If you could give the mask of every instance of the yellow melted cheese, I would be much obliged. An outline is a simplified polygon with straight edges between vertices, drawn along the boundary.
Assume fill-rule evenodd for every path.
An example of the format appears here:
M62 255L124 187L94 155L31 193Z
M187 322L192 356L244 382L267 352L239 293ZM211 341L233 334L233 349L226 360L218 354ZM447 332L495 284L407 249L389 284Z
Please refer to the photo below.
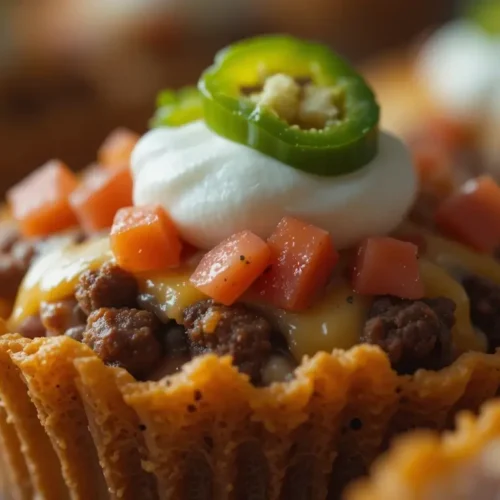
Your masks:
M182 267L167 272L155 273L147 276L143 275L137 276L139 283L139 288L141 292L151 294L156 300L160 308L164 314L178 323L182 323L182 312L188 306L194 303L207 298L207 296L195 288L189 281L189 279L193 271L193 267Z
M330 351L335 348L347 349L358 343L360 334L370 301L354 294L349 286L344 284L334 288L305 312L294 313L272 308L267 304L257 301L251 296L244 297L243 301L263 311L280 329L287 339L291 351L298 360L304 355L312 355L321 350ZM140 291L153 295L166 315L180 323L182 322L182 312L184 308L207 297L190 284L189 279L193 268L182 268L164 273L158 273L147 277L139 275Z
M348 283L336 283L324 296L305 312L295 313L278 310L248 298L248 302L262 309L273 318L287 339L292 352L298 360L304 355L312 355L319 351L330 351L336 348L347 349L358 343L360 334L371 300L353 293ZM13 329L29 315L36 314L42 301L57 301L73 295L79 276L85 271L99 268L103 263L112 259L108 238L105 238L80 245L68 245L38 260L31 268L21 286L10 322ZM470 321L468 298L460 284L437 265L422 259L420 266L427 297L445 296L453 299L457 306L454 338L459 350L485 350L484 339L475 333ZM141 292L153 295L167 316L181 323L184 308L206 297L188 282L194 266L187 266L163 272L136 275ZM452 257L459 263L468 266L479 274L490 273L491 262L472 252L457 252L453 244L445 243L440 254L440 240L430 240L428 259L438 262L443 256ZM500 266L493 261L497 278L500 285Z
M444 270L440 267L422 258L419 263L421 278L424 284L425 292L425 296L429 298L446 297L451 299L456 303L455 318L456 322L453 331L453 336L455 344L458 350L463 352L471 350L478 351L485 351L487 347L484 337L476 333L470 319L470 303L467 295L463 287Z
M414 233L422 235L426 241L425 257L439 266L450 271L456 270L477 275L490 280L500 286L500 265L495 258L489 255L479 253L457 242L446 239L420 227L406 222L400 229L399 234L409 234Z
M369 299L353 293L352 288L346 284L339 284L330 290L308 310L298 313L289 312L282 310L272 309L267 306L262 306L267 310L269 315L273 315L281 331L285 335L290 349L295 358L299 360L305 355L311 356L320 351L331 352L334 348L347 349L359 343L359 339L367 314L370 303Z
M80 245L70 244L60 247L38 259L30 268L20 288L9 323L13 328L28 316L38 313L41 301L57 301L73 295L80 276L87 270L98 269L103 263L112 259L108 237L90 241Z
M425 256L436 264L446 269L457 269L486 278L500 286L500 266L496 259L489 255L478 253L460 244L426 232L424 234L427 244Z

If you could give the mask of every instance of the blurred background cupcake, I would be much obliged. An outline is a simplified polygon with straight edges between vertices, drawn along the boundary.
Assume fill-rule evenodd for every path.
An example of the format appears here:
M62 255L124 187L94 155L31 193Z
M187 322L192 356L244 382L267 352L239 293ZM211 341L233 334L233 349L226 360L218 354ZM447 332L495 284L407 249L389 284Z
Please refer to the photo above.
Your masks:
M455 18L424 33L405 49L389 55L385 54L371 62L365 69L368 76L377 91L383 107L383 125L412 139L423 134L430 143L440 142L446 147L461 154L466 153L468 162L477 168L478 163L498 178L500 174L500 148L498 139L500 126L500 0L475 0L458 4Z
M500 400L493 400L484 405L478 417L467 412L458 415L455 429L440 436L430 431L416 431L400 438L386 455L378 459L369 478L360 480L349 488L343 500L444 500L497 500L500 487Z

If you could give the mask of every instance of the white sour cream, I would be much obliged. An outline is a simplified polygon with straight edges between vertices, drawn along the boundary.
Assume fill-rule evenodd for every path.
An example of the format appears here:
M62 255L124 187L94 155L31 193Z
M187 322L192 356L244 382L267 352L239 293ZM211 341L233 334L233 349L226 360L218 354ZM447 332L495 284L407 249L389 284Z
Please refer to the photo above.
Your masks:
M500 38L489 35L469 21L460 20L449 23L434 33L422 48L417 64L418 75L434 99L450 116L460 119L482 119L496 111L500 120L500 107L496 102L500 97Z
M186 241L202 249L210 249L232 234L247 229L264 238L268 237L284 215L291 215L329 231L337 248L346 248L369 236L387 234L399 224L412 204L416 191L416 179L408 149L398 138L381 133L378 156L362 170L340 177L322 177L302 172L254 150L223 138L210 131L203 122L195 122L179 128L161 128L150 131L140 140L132 156L132 168L134 179L134 204L139 205L159 203L168 212Z

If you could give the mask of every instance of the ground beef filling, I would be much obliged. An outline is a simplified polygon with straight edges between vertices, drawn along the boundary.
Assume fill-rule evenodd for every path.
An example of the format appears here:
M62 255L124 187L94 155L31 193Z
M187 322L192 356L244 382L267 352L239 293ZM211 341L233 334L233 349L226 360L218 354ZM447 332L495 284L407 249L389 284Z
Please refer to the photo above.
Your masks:
M46 330L41 320L41 316L37 314L29 316L21 322L21 323L18 327L18 333L27 338L33 339L38 337L42 337L46 336Z
M240 303L230 307L215 303L211 300L203 300L185 309L184 314L184 325L187 331L193 355L199 355L209 352L213 352L219 355L232 355L234 363L241 372L248 374L254 383L261 379L261 371L271 352L271 344L270 339L272 331L271 324L263 317Z
M450 299L444 298L413 300L405 300L387 296L375 297L361 337L361 342L378 345L387 353L394 369L400 373L412 373L418 369L423 368L436 370L448 365L451 361L452 349L451 329L455 321L454 313L456 305Z
M137 282L134 276L112 263L106 263L98 271L87 271L81 276L80 281L76 289L75 296L82 310L88 315L101 308L106 308L135 307L137 303L138 287Z
M138 379L143 379L156 367L163 355L161 343L159 337L160 323L154 314L147 311L131 308L101 308L92 312L88 317L86 330L83 335L83 342L93 349L96 353L106 364L124 368Z
M89 345L106 364L123 368L139 379L158 379L179 370L185 362L193 357L207 353L232 356L234 365L258 385L289 379L296 364L289 352L284 338L261 313L244 304L225 306L210 300L202 300L186 308L183 314L183 326L169 319L152 296L140 294L134 276L112 263L106 263L98 270L84 273L81 277L74 297L51 303L42 303L40 314L26 319L20 327L21 333L28 337L65 335ZM411 373L419 368L438 369L451 362L451 329L454 323L455 304L449 299L424 299L413 301L384 296L374 298L361 338L361 342L378 345L387 353L394 368L401 373ZM500 301L500 292L496 300Z
M195 356L210 352L220 355L232 355L236 366L244 373L248 374L254 383L262 383L263 378L268 380L270 369L276 371L276 359L267 371L263 370L270 358L272 347L271 337L275 334L269 322L260 314L241 304L230 307L217 304L210 300L201 301L187 308L184 313L185 326L179 325L168 319L151 297L138 294L137 283L134 276L113 264L107 263L98 270L84 273L79 281L74 298L51 303L42 303L40 315L27 318L24 334L31 337L65 335L89 345L106 364L123 367L138 379L157 378L177 370L185 362ZM275 342L277 350L282 348L282 343Z
M469 275L464 278L462 282L470 301L471 317L473 324L485 334L487 338L490 352L494 352L500 345L500 287L489 280L475 275Z
M77 340L81 341L86 327L87 317L81 308L78 302L74 299L68 299L53 303L42 302L40 312L41 321L46 331L47 336L67 335Z

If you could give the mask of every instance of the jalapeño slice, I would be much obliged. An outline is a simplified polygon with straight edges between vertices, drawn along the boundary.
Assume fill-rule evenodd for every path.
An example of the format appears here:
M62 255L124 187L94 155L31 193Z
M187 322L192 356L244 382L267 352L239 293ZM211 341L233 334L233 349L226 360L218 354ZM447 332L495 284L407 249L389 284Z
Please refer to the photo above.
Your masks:
M378 140L379 107L371 89L361 76L339 56L323 45L299 40L289 36L273 35L245 40L230 46L217 54L213 65L204 72L197 84L203 99L203 113L207 126L223 137L250 147L303 171L324 176L334 176L348 173L361 168L373 159L377 153Z

